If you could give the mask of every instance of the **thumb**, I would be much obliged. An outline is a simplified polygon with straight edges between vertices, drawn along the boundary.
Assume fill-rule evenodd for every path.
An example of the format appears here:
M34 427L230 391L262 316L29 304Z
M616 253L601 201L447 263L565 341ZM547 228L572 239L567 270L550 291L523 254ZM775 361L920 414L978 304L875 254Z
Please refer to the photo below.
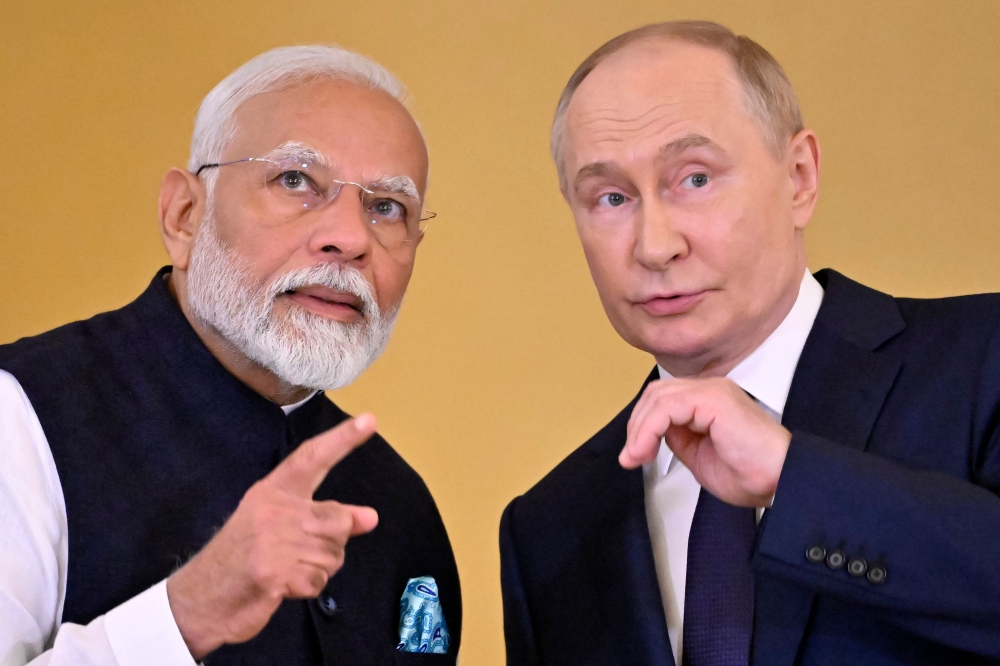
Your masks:
M368 533L375 529L379 521L378 513L372 507L356 506L349 506L353 521L353 525L351 531L351 536L356 536Z

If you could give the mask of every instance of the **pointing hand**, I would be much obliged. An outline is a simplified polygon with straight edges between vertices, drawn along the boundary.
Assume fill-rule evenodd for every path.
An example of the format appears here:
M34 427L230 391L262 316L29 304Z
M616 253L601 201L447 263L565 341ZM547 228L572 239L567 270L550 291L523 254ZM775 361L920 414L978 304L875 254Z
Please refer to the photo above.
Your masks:
M379 521L375 509L329 501L313 501L312 496L332 468L376 431L375 418L364 413L303 443L266 477L252 486L214 538L166 583L172 613L193 657L197 660L226 643L245 642L260 632L285 598L315 598L343 564L348 538L372 531Z

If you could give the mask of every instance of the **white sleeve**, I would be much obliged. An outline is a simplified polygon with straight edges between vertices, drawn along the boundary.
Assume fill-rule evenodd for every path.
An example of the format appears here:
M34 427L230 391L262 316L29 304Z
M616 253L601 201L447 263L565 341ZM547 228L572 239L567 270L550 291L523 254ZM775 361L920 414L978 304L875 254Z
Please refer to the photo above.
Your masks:
M60 624L65 596L68 553L66 509L56 467L41 425L22 387L10 373L0 371L0 549L0 666L195 666L171 614L164 581L85 625Z

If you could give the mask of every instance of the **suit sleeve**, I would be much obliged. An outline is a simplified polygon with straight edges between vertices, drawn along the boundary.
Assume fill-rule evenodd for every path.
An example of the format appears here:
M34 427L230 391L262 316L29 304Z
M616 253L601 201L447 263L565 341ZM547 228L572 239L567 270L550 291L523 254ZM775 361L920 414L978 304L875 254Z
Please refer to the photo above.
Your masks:
M521 571L515 539L514 518L516 499L506 507L501 520L500 533L501 574L505 641L508 666L538 666L541 661L536 649L528 605L521 576Z
M944 473L914 470L873 454L861 452L805 433L794 432L772 509L766 512L754 557L754 567L759 573L810 587L817 593L832 595L885 611L888 620L917 635L973 653L1000 658L1000 476L1000 439L995 432L990 441L974 483ZM829 556L836 550L844 555L844 562Z

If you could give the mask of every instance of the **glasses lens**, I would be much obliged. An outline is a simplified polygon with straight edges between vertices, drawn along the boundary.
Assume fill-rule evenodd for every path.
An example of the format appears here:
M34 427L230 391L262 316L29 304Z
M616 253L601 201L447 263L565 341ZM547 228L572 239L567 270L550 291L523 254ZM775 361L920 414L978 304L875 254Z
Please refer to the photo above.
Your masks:
M307 159L293 158L281 160L254 160L255 167L261 170L260 176L266 194L265 198L271 214L276 221L291 221L306 211L320 209L342 196L360 197L363 216L376 240L387 249L394 249L409 241L417 240L434 214L421 209L420 200L393 188L370 190L356 183L337 180L327 168Z
M366 217L377 240L387 248L397 247L407 241L414 240L421 235L425 223L421 218L420 201L398 192L375 191L364 196L363 201Z
M305 209L320 208L326 201L329 178L324 168L312 162L300 159L296 160L287 160L262 162L264 186L270 203L276 216L288 218L298 215Z

